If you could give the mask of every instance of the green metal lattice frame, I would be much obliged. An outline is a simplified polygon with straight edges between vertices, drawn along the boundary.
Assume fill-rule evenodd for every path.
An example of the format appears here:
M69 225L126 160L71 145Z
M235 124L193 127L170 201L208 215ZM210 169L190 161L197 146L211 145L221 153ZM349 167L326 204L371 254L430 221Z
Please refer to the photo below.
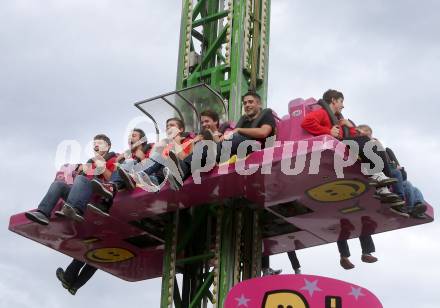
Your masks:
M249 206L244 199L232 200L228 199L173 213L167 227L163 274L161 307L194 308L206 307L210 304L214 307L222 307L228 292L239 281L260 275L261 259L261 235L259 222L261 213ZM267 95L268 62L270 14L270 0L183 0L176 89L180 90L203 82L220 93L227 102L229 120L238 120L242 113L241 96L249 90L257 91L265 104ZM177 272L182 274L180 293L176 278Z

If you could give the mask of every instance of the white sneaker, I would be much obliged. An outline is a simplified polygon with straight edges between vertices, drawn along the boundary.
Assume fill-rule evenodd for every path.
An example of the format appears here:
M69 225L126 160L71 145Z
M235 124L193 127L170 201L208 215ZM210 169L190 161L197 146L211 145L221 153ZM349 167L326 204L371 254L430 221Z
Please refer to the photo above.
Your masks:
M142 171L135 174L136 178L136 183L139 183L143 189L147 190L149 192L156 192L160 190L160 189L157 185L152 182L150 176L144 172Z
M376 191L378 195L386 195L391 194L391 191L387 188L389 187L384 186L386 187L381 187L376 189Z
M398 182L397 179L388 177L382 172L378 172L380 173L376 173L370 176L370 186L378 187L382 187L390 185Z

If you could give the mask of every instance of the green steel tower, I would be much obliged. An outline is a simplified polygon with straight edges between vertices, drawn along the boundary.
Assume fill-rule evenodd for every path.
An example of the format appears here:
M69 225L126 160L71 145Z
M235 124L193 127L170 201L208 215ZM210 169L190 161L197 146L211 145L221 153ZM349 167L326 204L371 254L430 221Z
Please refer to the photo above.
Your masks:
M261 213L245 199L223 199L214 204L208 204L185 210L179 210L173 214L167 226L162 282L161 308L173 307L179 308L196 307L222 307L228 292L239 281L259 276L261 265ZM241 96L249 90L256 91L266 103L267 93L270 12L270 0L183 0L176 88L180 90L203 82L222 95L228 105L228 119L237 121L241 114Z

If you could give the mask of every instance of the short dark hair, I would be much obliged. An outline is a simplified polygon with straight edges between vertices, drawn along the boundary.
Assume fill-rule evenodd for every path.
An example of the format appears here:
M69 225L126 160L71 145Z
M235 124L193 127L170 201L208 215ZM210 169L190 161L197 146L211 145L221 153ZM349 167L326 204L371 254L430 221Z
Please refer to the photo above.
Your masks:
M134 128L133 131L133 132L137 132L139 133L141 138L145 137L145 133L142 129L138 128Z
M244 98L244 97L249 96L251 96L255 98L260 102L261 102L261 97L257 92L253 91L249 91L243 95L241 99L242 99L243 102Z
M205 116L211 118L213 121L218 123L217 125L219 125L219 116L217 112L216 112L212 110L208 109L203 111L200 113L200 116Z
M332 99L334 99L336 100L340 98L344 99L343 93L333 89L330 89L323 93L323 99L326 103L330 104L332 101Z
M100 134L96 135L93 139L94 140L102 140L108 144L109 148L111 147L111 141L109 137L104 134Z
M166 120L166 125L171 121L175 121L177 124L179 128L180 129L184 129L184 124L182 120L178 118L174 117L172 118L170 118Z
M371 133L373 132L371 127L369 125L365 124L360 124L362 125L358 125L357 128L362 129L366 129L370 131Z

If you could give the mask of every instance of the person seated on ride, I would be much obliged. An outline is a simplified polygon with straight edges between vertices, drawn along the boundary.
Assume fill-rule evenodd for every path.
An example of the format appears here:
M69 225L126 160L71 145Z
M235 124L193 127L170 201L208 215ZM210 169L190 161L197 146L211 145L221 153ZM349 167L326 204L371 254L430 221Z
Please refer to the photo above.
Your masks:
M275 136L276 130L276 122L272 110L268 108L264 109L261 101L261 97L255 92L247 92L242 98L245 115L242 116L233 130L222 135L216 145L214 156L215 162L218 163L225 157L221 157L222 148L230 148L229 154L226 160L232 156L238 154L244 155L243 158L253 151L251 147L253 144L260 143L263 147L267 137ZM187 179L191 175L193 171L191 167L194 153L182 160L174 155L170 155L170 157L178 167L179 174L174 177L180 177L179 184L183 185L183 181ZM203 163L203 157L209 156L205 146L198 142L195 146L194 152L198 151L201 155ZM246 148L244 153L237 153L241 142L251 141ZM198 165L203 166L203 164Z
M117 166L111 175L107 182L103 181L93 180L94 184L97 188L97 193L104 197L107 200L112 200L118 191L124 189L133 190L136 186L136 182L127 174L138 164L149 157L151 151L152 145L147 143L147 139L143 130L139 128L134 128L131 132L128 139L129 150L128 149L116 157ZM152 176L152 181L154 181L156 177Z
M70 294L75 295L79 288L86 284L94 274L98 268L96 268L79 260L73 259L65 271L61 268L57 268L56 272L56 276L61 283L64 288L67 289Z
M153 192L159 191L165 180L169 180L172 188L176 186L174 178L170 174L167 161L170 151L183 158L191 152L192 148L192 139L189 134L184 132L184 124L179 118L171 118L166 121L166 131L167 137L155 145L147 144L147 140L143 131L137 128L133 130L129 140L130 149L126 152L129 154L127 160L123 157L118 157L120 161L125 160L122 164L118 166L117 171L113 173L108 184L102 183L100 193L107 198L114 198L117 192L123 189L132 190L139 184L148 191Z
M395 166L391 161L387 151L385 151L385 160L384 162L387 167L388 168L392 178L396 179L396 182L391 185L393 193L399 196L399 200L405 200L405 196L404 193L402 176ZM370 140L374 140L376 144L378 144L380 148L384 148L382 144L378 139L373 137L372 129L369 125L364 124L356 126L359 135L368 137ZM405 204L393 206L389 210L401 216L408 217L407 210Z
M372 140L366 136L360 135L351 121L342 118L341 112L344 107L344 97L342 93L336 90L330 89L323 94L323 98L319 103L323 108L308 113L304 118L301 124L301 127L313 135L330 135L342 141L353 141L359 146L359 154L361 161L371 164L376 164L364 152L364 147ZM395 194L390 192L387 186L397 182L397 180L391 177L391 172L389 167L386 163L385 151L379 150L380 145L373 145L372 152L384 162L384 167L383 172L378 172L370 175L370 184L376 187L376 193L378 197L383 203L387 203L394 207L398 207L404 204L404 201Z
M407 173L404 167L400 166L400 164L395 154L390 148L386 148L387 157L389 158L389 163L394 177L398 179L398 183L393 184L393 190L398 194L404 196L406 203L405 211L411 216L415 218L423 219L427 218L426 217L425 213L427 209L427 206L425 201L423 195L420 190L411 183L407 178Z
M28 219L43 225L47 225L52 211L55 207L61 197L65 201L61 210L54 213L59 216L65 216L80 221L84 220L83 215L86 210L86 207L96 189L96 185L94 185L94 179L104 180L108 180L115 168L116 154L109 151L111 144L110 140L106 135L100 134L94 137L94 149L95 156L86 163L78 166L77 171L78 175L75 176L74 181L72 185L68 184L63 180L57 178L51 185L48 191L38 206L38 210L26 212L25 215Z
M427 218L426 214L427 208L426 202L421 191L410 182L411 181L406 180L406 172L403 172L403 180L404 178L403 185L405 194L405 198L407 202L408 208L408 212L412 217L420 219L425 219Z
M200 121L202 129L199 135L194 138L194 143L201 140L211 140L217 143L221 141L220 139L223 135L219 130L219 116L217 112L208 109L201 112L200 115Z

